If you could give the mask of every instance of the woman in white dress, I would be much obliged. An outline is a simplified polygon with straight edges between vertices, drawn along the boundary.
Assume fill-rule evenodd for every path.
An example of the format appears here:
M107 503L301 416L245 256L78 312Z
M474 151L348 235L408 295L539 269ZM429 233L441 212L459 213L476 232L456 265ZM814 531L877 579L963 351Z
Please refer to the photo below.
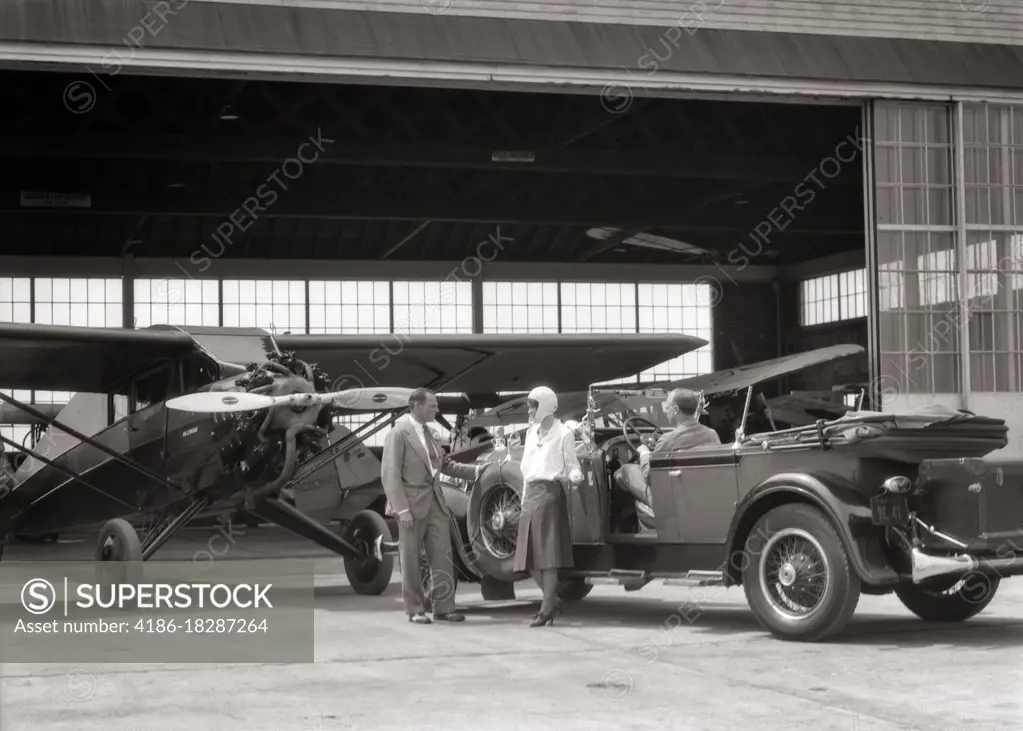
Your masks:
M567 492L568 482L582 483L583 477L575 449L575 436L555 415L558 403L556 395L548 387L537 387L530 392L527 398L531 426L528 430L521 462L523 481L522 509L519 524L514 565L514 571L529 571L544 593L541 609L529 626L535 627L553 623L553 615L561 611L561 601L555 596L559 569L572 567L573 559Z

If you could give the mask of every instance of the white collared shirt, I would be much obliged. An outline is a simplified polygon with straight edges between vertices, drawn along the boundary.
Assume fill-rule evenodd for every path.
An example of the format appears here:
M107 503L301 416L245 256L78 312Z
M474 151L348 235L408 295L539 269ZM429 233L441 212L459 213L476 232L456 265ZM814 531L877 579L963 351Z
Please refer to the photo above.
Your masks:
M558 480L567 477L573 482L582 482L581 467L575 452L575 436L560 420L556 420L542 440L539 436L539 425L531 426L526 435L524 449L520 464L524 484L537 480Z
M430 448L425 436L425 426L413 418L409 417L410 420L428 457L429 466L431 477L436 476L437 471L434 465Z

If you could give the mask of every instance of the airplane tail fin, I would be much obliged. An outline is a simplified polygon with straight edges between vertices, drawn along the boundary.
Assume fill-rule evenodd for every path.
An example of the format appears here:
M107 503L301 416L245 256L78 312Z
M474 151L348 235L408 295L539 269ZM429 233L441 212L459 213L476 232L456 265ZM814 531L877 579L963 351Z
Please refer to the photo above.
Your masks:
M106 429L109 423L108 398L106 394L100 394L79 392L71 395L70 400L60 409L55 418L57 422L70 427L86 435L91 437ZM34 447L34 451L52 460L81 443L82 441L55 426L50 426L43 433ZM19 481L27 478L45 466L41 461L30 457L24 461L16 471Z

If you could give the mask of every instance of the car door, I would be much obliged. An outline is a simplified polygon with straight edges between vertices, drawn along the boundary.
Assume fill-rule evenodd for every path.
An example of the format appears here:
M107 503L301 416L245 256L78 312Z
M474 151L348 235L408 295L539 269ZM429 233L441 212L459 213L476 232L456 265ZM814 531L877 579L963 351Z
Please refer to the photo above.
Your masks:
M684 543L719 544L724 542L738 501L737 456L730 445L699 447L676 452L651 462L651 487L660 538ZM664 510L665 520L660 519Z

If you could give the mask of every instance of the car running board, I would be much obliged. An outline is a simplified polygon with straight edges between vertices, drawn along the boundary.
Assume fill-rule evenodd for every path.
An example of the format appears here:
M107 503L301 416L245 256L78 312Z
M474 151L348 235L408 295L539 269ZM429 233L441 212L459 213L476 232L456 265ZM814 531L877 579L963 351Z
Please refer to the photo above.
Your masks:
M640 570L613 570L603 575L591 575L583 577L584 582L593 585L609 585L622 586L627 591L633 591L638 590L657 578L662 578L665 586L699 587L714 586L722 586L726 583L723 574L717 571L703 571L695 570L667 578L650 576L648 572Z
M639 570L610 570L607 575L599 576L589 576L585 577L585 581L590 584L615 585L622 586L627 591L635 591L641 589L652 580L647 571Z
M725 584L724 576L721 572L715 571L694 571L688 572L683 576L664 579L664 585L669 586L697 587L712 586L721 586Z

